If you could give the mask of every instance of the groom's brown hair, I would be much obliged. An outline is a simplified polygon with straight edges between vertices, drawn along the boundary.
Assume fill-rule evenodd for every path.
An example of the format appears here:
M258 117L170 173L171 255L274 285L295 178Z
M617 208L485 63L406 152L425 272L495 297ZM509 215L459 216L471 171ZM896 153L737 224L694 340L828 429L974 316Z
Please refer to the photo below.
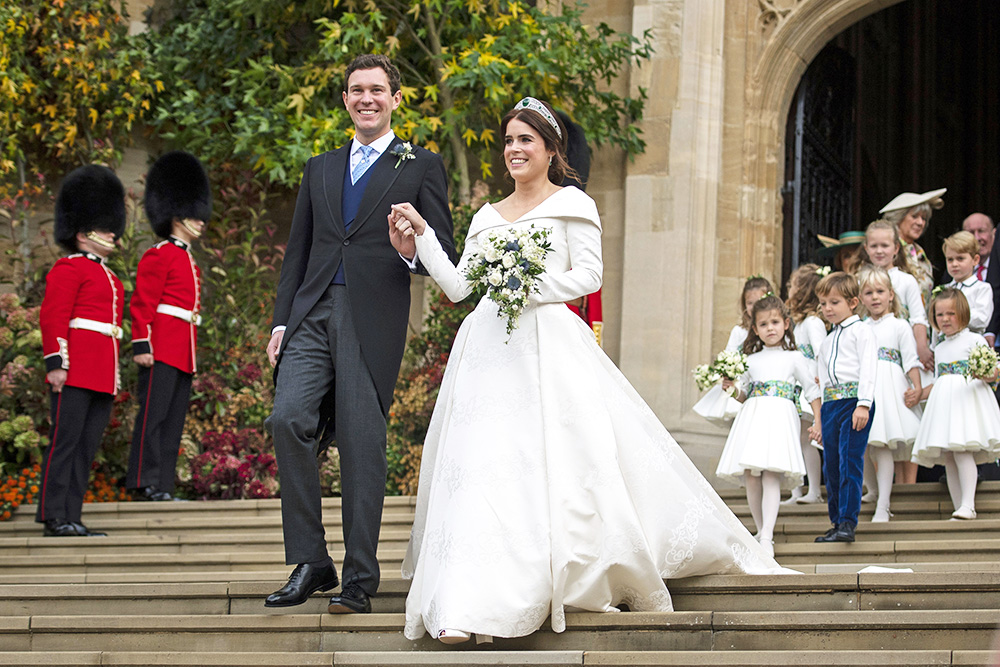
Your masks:
M386 73L390 87L390 93L394 94L401 89L401 79L399 71L386 56L378 54L364 54L356 57L348 66L345 72L343 83L343 91L348 93L348 85L349 79L352 73L358 70L362 70L380 68Z

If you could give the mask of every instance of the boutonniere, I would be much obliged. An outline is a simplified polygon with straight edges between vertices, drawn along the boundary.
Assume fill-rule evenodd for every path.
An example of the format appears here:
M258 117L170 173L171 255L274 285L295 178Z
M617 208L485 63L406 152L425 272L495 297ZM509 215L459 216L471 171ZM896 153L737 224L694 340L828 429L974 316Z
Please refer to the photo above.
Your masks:
M409 142L405 142L396 145L390 152L391 155L398 158L394 168L398 168L403 161L415 159L415 155L412 144Z

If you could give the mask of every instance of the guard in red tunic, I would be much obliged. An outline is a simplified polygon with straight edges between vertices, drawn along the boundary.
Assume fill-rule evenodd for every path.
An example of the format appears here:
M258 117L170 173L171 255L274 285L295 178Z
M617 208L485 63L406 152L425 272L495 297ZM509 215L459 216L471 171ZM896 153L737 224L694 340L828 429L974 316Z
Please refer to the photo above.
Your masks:
M105 258L115 250L115 240L123 234L125 223L125 195L123 185L109 168L90 164L72 171L64 180L56 201L54 239L71 254L57 261L47 275L44 298L40 312L40 324L51 403L51 428L41 467L41 488L38 498L36 521L43 523L45 536L85 536L104 535L81 524L82 501L89 481L90 469L111 413L114 396L120 388L118 363L124 302L123 284L105 264Z
M211 198L209 182L201 163L190 153L176 151L165 154L154 163L146 178L145 209L153 231L164 240L146 251L139 263L130 307L132 320L132 345L134 360L139 366L138 385L139 409L134 430L127 479L128 488L137 490L141 499L164 501L173 499L176 463L190 396L192 377L196 369L197 328L200 322L201 288L200 271L191 254L191 243L200 236L211 213Z

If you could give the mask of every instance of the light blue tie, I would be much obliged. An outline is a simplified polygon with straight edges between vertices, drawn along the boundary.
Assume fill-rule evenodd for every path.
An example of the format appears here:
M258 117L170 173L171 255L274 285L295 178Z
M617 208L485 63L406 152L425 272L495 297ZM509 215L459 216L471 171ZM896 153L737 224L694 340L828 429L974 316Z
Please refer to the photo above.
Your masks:
M369 165L370 158L374 151L373 147L361 145L358 150L361 154L361 158L357 165L352 170L351 176L352 178L352 184L355 184L360 177L365 173Z

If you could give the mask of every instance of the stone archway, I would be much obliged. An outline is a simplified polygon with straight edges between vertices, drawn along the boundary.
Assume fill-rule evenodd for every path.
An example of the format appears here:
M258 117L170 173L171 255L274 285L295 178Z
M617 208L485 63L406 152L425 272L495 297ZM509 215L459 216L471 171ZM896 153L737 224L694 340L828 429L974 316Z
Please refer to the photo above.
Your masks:
M794 92L808 65L826 43L851 25L876 12L896 4L904 0L758 0L759 12L748 27L748 53L758 53L757 59L748 58L746 73L745 122L744 150L742 157L741 205L738 217L740 235L744 236L739 268L742 276L760 272L777 277L781 275L782 218L780 188L784 178L785 121Z

